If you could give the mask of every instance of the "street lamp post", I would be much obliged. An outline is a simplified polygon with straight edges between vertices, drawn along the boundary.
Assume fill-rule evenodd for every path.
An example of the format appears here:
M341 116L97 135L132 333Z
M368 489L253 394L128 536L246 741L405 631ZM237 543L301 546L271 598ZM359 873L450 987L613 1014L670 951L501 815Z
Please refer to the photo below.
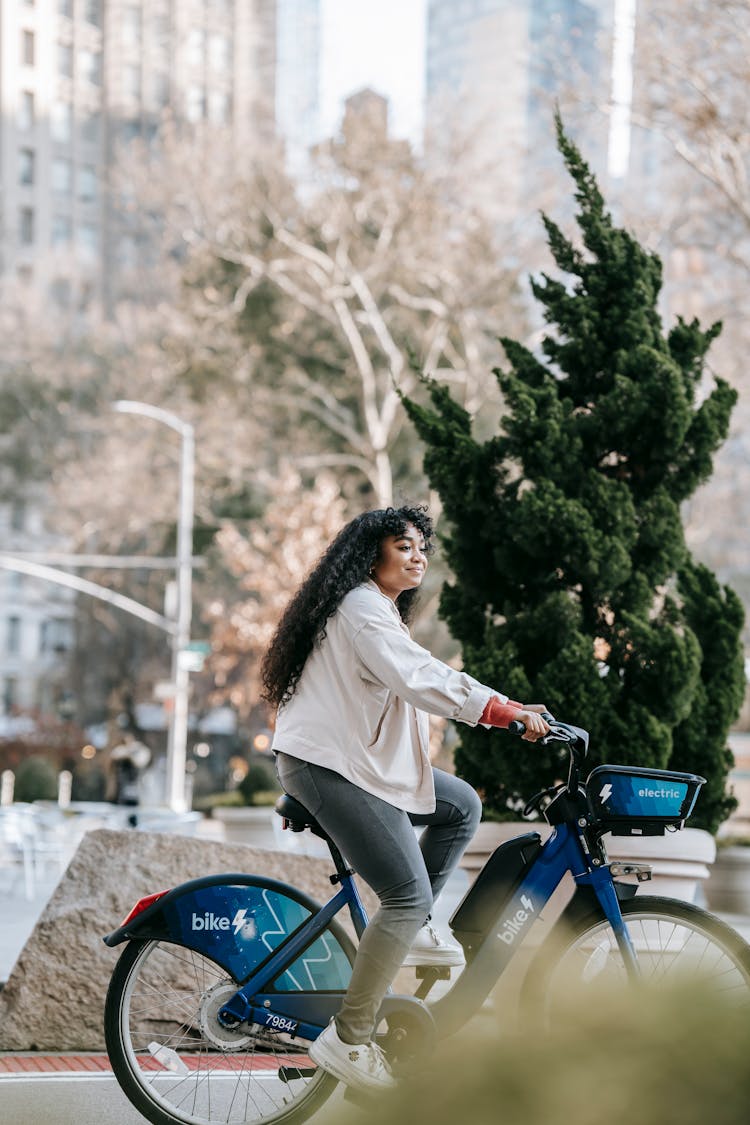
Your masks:
M166 803L172 809L180 812L186 810L185 783L189 704L189 668L186 657L191 631L192 605L192 566L194 502L194 428L171 412L146 403L128 400L119 400L112 405L115 411L142 415L163 423L181 435L180 475L176 567L177 599L175 627L172 637L172 678L174 697L168 732L166 783Z

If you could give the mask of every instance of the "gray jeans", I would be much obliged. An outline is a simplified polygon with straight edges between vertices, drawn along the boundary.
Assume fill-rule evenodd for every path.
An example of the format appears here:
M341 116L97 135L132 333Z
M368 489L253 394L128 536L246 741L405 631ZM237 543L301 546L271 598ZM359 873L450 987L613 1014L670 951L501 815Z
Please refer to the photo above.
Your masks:
M335 1021L341 1040L354 1044L371 1040L379 1007L415 937L429 915L433 903L476 830L481 814L481 803L474 789L461 779L433 768L436 796L436 811L428 814L410 814L369 793L332 771L279 752L276 761L279 778L285 791L302 803L332 838L345 858L377 895L381 904L362 935L345 999ZM426 825L418 842L411 825Z

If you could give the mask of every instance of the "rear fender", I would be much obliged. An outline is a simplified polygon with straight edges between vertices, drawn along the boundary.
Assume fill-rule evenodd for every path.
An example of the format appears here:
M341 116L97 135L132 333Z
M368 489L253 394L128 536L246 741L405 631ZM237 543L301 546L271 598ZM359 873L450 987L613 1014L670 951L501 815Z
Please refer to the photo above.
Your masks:
M286 884L262 876L242 874L223 874L203 877L179 885L156 898L140 912L128 917L120 926L103 938L106 945L114 947L127 941L164 941L194 950L217 963L237 981L245 980L320 907L311 897ZM304 960L304 980L310 980L311 964L315 978L314 988L346 988L351 970L352 952L343 949L339 936L346 942L345 935L336 936L326 930L275 985L282 990L297 991L300 987L300 967Z

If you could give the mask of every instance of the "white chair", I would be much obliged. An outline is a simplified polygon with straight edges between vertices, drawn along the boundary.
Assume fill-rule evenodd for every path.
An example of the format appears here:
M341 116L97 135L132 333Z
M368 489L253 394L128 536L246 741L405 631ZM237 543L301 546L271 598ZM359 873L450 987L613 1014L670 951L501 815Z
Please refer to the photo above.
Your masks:
M14 805L0 808L0 871L23 872L25 898L30 901L34 898L36 887L34 854L35 828L30 806Z

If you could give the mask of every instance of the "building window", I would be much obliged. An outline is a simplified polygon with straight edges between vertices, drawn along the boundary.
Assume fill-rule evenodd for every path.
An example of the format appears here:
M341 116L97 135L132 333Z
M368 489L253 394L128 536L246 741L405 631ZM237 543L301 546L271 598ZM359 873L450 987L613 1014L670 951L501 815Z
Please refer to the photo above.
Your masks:
M13 531L24 531L26 527L27 513L27 506L24 500L14 500L11 505L10 520L10 526Z
M210 121L217 124L225 124L230 121L231 113L231 97L229 93L225 91L212 91L209 95L208 109Z
M21 60L23 65L28 66L34 66L35 58L35 37L33 32L28 30L22 30L21 37Z
M82 138L85 142L92 144L99 144L101 121L101 115L99 112L90 114L83 119L81 132Z
M203 64L205 51L205 33L203 29L199 28L193 28L190 33L187 42L187 58L188 64L194 67L198 67Z
M51 112L51 133L53 140L62 143L70 143L72 136L72 106L69 102L58 101L53 104Z
M157 106L161 108L169 105L170 95L170 88L169 75L163 72L159 72L153 77L154 91L154 97Z
M66 652L71 646L72 641L70 621L66 618L52 618L40 623L39 650L42 654L52 652L59 654Z
M122 122L119 129L119 137L122 144L127 145L141 137L141 122L137 119L130 119Z
M84 20L89 23L97 27L101 26L101 0L85 0L84 7Z
M142 28L141 9L129 6L123 10L122 21L122 39L124 44L132 46L139 46L141 38Z
M63 157L55 157L52 162L51 174L52 190L57 195L69 196L72 191L72 164L71 160Z
M83 79L97 86L101 85L102 77L102 59L101 52L84 49L79 52L79 63L81 74Z
M34 212L32 208L25 207L20 210L19 222L20 240L22 245L27 246L34 244Z
M79 169L78 182L78 194L80 201L88 203L95 202L98 194L98 180L96 168L91 165L84 165Z
M86 257L94 257L98 252L99 245L98 230L97 225L90 223L82 223L79 228L78 233L78 243L80 248Z
M33 149L23 148L19 150L19 183L23 185L33 185L35 177L35 154Z
M210 66L214 69L222 72L228 70L231 64L231 43L228 37L224 35L216 33L211 35L209 42L209 60Z
M129 64L124 67L123 76L124 93L126 98L131 101L138 101L140 98L141 84L141 70L140 66L133 64Z
M4 712L8 714L12 713L15 709L17 705L17 693L18 683L16 677L5 677L3 683L3 691L2 700Z
M62 43L57 43L57 60L58 72L60 76L71 78L73 77L73 49L70 44Z
M50 290L52 299L58 308L62 309L66 309L70 307L72 295L71 283L68 278L58 277L52 283Z
M30 131L33 127L35 123L35 97L33 92L29 91L22 91L20 98L18 118L18 126L20 131Z
M20 653L21 631L21 618L15 614L7 618L6 627L6 650L9 655L17 655Z
M58 214L53 217L51 238L53 246L61 246L69 243L72 236L72 222L69 215Z
M203 87L196 84L192 84L187 88L186 101L186 116L188 121L192 123L196 123L202 120L205 115L205 91Z

